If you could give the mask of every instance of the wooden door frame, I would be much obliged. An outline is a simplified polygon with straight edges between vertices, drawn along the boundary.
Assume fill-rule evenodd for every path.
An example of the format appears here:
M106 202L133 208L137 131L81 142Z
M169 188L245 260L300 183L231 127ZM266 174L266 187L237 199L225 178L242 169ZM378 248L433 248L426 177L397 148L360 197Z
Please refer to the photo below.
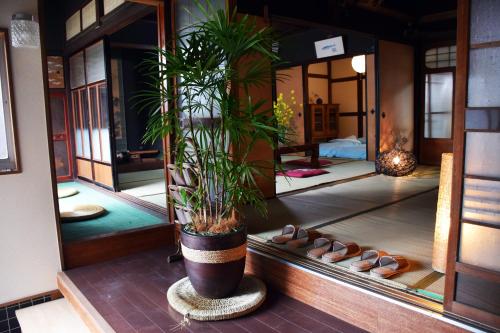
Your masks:
M471 48L491 47L491 43L470 45L470 0L458 0L457 19L457 53L455 106L454 145L453 174L451 200L451 219L449 236L445 286L444 305L445 312L453 316L458 316L465 320L472 321L477 324L486 326L486 329L498 329L500 325L500 316L454 300L457 285L456 274L460 273L500 284L500 276L498 272L460 262L459 257L459 247L461 224L465 222L472 223L474 222L462 220L462 206L464 179L468 177L490 180L498 180L487 177L468 176L464 174L465 152L465 137L468 129L466 125L466 112L475 109L489 109L487 108L469 108L467 103L469 68L469 52Z
M455 86L455 113L454 117L455 121L453 135L454 139L453 150L453 174L451 198L451 211L450 215L451 221L450 226L448 247L447 264L445 279L444 310L453 313L455 284L455 265L457 258L460 221L463 184L464 158L464 149L465 139L464 135L465 125L465 113L467 90L468 71L469 59L468 55L469 49L470 5L468 0L459 0L457 11L457 52Z
M126 1L154 7L155 6L157 18L158 49L165 50L169 47L175 51L175 0L128 0ZM172 163L174 159L171 148L173 144L175 135L171 133L170 135L162 139L163 153L164 157L163 162L163 172L165 180L165 190L168 195L169 185L172 184L172 179L167 167L167 165ZM170 224L175 224L175 213L173 205L167 200L167 207ZM171 107L168 102L161 106L161 112L164 113L168 112ZM172 79L170 82L164 82L165 85L175 85L175 83ZM167 46L167 40L171 40L171 45ZM170 18L170 24L166 21Z
M350 112L339 112L339 117L356 117L357 135L360 138L363 134L363 118L368 116L367 115L368 110L364 110L367 103L367 95L363 101L363 88L367 86L367 73L355 73L355 75L348 77L332 78L332 70L333 62L345 59L352 59L353 55L344 55L318 59L302 64L305 66L307 75L305 79L309 82L309 78L318 78L327 80L328 94L328 102L322 104L329 104L327 105L335 104L333 102L332 85L335 83L356 81L356 104L357 102L356 111ZM309 66L313 64L323 63L324 61L327 65L327 74L321 74L309 73L308 70ZM305 99L309 100L309 91L304 90L303 92L305 101ZM365 56L373 53L364 53ZM304 113L307 111L305 108Z
M358 137L362 137L364 124L368 130L368 114L369 110L364 110L368 102L368 93L367 95L368 86L367 73L357 73L353 77L331 78L332 65L333 61L352 58L353 55L345 55L317 59L307 62L297 63L293 65L288 64L277 67L274 71L285 70L295 67L300 67L302 75L301 80L302 84L303 102L303 109L304 143L308 144L312 142L312 110L307 105L315 105L309 103L309 78L317 78L327 80L328 90L328 101L322 105L328 105L335 104L332 100L332 84L340 82L352 81L356 81L357 108L354 114L344 113L344 117L356 117L357 131ZM313 64L323 63L324 61L327 65L327 75L310 73L308 71L309 66ZM272 83L273 99L275 99L277 95L274 72L273 73ZM372 55L376 58L376 51L363 54L366 55ZM378 138L375 144L375 151L378 151ZM365 89L365 97L363 101L363 89ZM379 99L377 93L375 93L375 99ZM374 72L377 77L377 67ZM377 81L374 79L375 85L377 85ZM339 118L343 114L339 113ZM367 150L369 144L367 140ZM277 154L277 148L274 153ZM375 137L378 137L376 132Z
M84 144L83 123L83 114L80 95L82 91L86 91L89 115L89 140L90 158L82 156L76 156L76 140L74 140L74 148L75 154L74 159L84 160L90 162L92 173L92 179L79 176L77 171L74 173L77 178L87 180L96 185L108 189L115 190L115 182L113 174L114 152L114 143L112 138L114 129L113 124L113 118L110 110L108 113L111 155L111 162L102 162L102 139L100 131L99 134L99 145L101 153L101 160L94 160L92 129L93 127L93 117L91 107L90 89L95 87L98 95L99 93L99 86L104 83L109 87L111 80L110 76L108 76L109 66L107 59L108 50L107 49L108 42L106 36L101 36L67 56L69 64L69 59L77 54L82 53L83 55L83 68L85 80L85 84L73 88L68 84L68 93L72 100L74 91L78 92L79 113L81 122L82 138L82 152L83 154L85 143ZM86 54L86 49L95 45L102 42L105 64L105 78L91 83L87 83ZM107 185L95 181L94 163L110 166L112 170L112 180L113 184L111 187ZM97 105L99 117L99 124L101 119L100 105ZM72 110L75 130L76 128L76 119L74 115L75 110ZM74 104L70 103L73 109ZM109 97L108 99L108 109L109 107ZM99 99L96 94L97 101ZM67 77L69 78L69 71Z
M417 109L420 111L415 113L415 151L419 162L422 162L423 152L426 145L426 140L434 140L440 143L446 143L446 141L450 141L453 148L454 132L455 98L456 93L455 92L456 88L455 84L456 80L456 67L431 68L427 68L425 64L425 52L430 49L442 46L450 46L454 43L450 41L450 42L430 44L425 46L422 50L421 57L415 59L423 59L423 60L419 67L420 71L415 74L420 75L420 87L421 93L418 99L421 107ZM453 76L452 107L451 114L452 112L451 134L451 138L425 138L425 99L426 95L425 84L425 78L427 74L447 73L451 72Z
M63 243L61 233L61 219L59 213L59 205L57 191L57 181L54 163L55 161L52 140L53 131L51 121L49 92L48 81L48 68L46 60L47 55L46 46L44 42L46 34L46 24L45 5L48 0L37 0L39 24L40 24L41 56L45 109L45 114L47 133L47 142L49 154L49 160L51 180L53 207L54 205L54 219L56 223L56 229L58 242L60 263L61 263L61 269L66 269L63 250ZM167 36L172 36L172 30L174 18L173 15L173 0L164 0L169 5L165 6L164 1L159 0L157 1L148 1L148 4L156 6L158 18L158 31L159 45L165 48L166 44ZM65 91L71 99L71 105L68 99L67 102L68 112L73 112L72 96L75 89L71 89L69 85L69 80L67 80ZM170 162L170 141L165 139L164 145L167 149L165 150L166 154L164 171L166 176L168 175L166 168L166 164ZM167 226L170 228L174 220L173 209L169 204L169 216L170 222ZM172 25L165 24L167 19L171 19ZM65 79L69 78L69 71L65 71ZM70 132L74 131L73 126L70 126ZM73 158L76 156L72 156L73 168L75 164ZM73 152L76 152L75 146L73 146ZM112 126L112 118L110 118L110 123ZM85 87L79 87L79 89L85 89ZM161 226L158 228L164 228L165 226ZM74 145L77 143L72 140ZM102 39L101 35L98 39ZM78 102L81 100L79 96ZM170 178L166 177L166 180Z

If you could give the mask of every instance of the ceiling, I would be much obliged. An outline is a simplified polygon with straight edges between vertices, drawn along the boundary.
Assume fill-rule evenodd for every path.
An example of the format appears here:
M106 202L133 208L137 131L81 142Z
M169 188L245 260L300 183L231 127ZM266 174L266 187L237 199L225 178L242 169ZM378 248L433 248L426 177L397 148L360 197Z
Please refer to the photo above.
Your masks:
M415 39L454 38L456 27L456 14L457 0L315 0L301 1L279 0L238 0L237 5L239 11L255 15L262 15L266 9L273 19L273 24L283 18L296 20L295 25L303 25L299 22L328 25L371 34L381 38L415 40ZM289 29L294 27L283 28Z

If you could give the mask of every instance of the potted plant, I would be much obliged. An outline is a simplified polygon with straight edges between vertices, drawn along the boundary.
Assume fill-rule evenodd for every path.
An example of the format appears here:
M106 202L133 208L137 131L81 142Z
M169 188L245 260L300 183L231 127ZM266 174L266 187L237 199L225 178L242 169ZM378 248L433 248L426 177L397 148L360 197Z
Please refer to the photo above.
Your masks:
M197 4L204 17L200 21L180 32L177 38L175 50L159 50L159 60L145 60L144 65L153 83L151 89L138 95L143 108L151 110L145 139L153 141L166 136L173 136L172 150L176 164L170 167L170 172L176 172L177 186L171 188L171 198L178 214L189 213L181 232L181 241L187 273L195 290L204 297L219 298L228 296L236 290L243 276L246 250L246 229L240 217L240 207L250 205L262 213L266 212L265 201L256 183L255 176L261 173L263 164L247 159L256 143L263 140L274 147L278 133L278 125L271 108L265 109L266 100L255 100L249 93L250 87L268 84L271 79L271 65L279 59L272 51L272 35L269 28L259 29L251 18L220 10L215 11L207 0L208 10ZM190 181L183 182L182 175L188 171ZM168 111L162 112L160 105L170 104Z

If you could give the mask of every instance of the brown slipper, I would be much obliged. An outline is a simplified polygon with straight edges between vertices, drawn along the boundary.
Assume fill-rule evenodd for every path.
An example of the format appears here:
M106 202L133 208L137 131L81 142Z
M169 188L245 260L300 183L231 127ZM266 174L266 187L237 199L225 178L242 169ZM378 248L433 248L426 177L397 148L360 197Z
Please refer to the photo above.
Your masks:
M401 256L395 255L388 255L386 256L382 256L379 260L380 266L370 270L370 275L376 277L384 279L397 274L408 271L410 269L410 265L407 259Z
M299 228L296 239L288 241L286 244L288 248L292 249L301 248L311 243L322 236L318 231L314 230L306 230L302 228Z
M296 239L297 237L297 233L299 229L299 227L294 225L286 225L282 230L282 234L277 236L274 236L271 241L272 243L277 244L284 244L291 240Z
M314 248L310 249L307 253L307 257L311 258L316 259L320 258L323 254L331 250L333 241L329 239L324 237L321 237L314 240Z
M332 247L332 251L327 252L322 255L322 261L329 263L333 263L359 255L361 252L361 248L357 244L353 242L349 242L343 243L339 241L334 241Z
M380 257L388 254L384 252L376 250L365 250L361 255L361 257L359 261L352 262L350 265L350 269L358 272L365 271L369 270L377 265Z

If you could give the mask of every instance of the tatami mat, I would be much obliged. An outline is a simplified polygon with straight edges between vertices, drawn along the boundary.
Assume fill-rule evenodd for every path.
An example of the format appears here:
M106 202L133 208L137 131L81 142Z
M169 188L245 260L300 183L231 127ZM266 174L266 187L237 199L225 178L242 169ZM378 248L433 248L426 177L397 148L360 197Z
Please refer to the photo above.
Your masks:
M161 194L148 195L140 197L141 200L152 203L158 206L162 207L167 208L167 198L166 193L159 193Z
M297 224L308 228L317 227L331 222L340 220L386 205L390 204L417 194L437 188L438 184L438 177L420 178L408 178L404 177L398 178L379 175L369 177L282 197L268 200L268 217L260 217L255 211L248 209L244 211L250 233L265 241L280 233L282 227L287 224Z
M372 173L375 171L374 163L370 161L363 161L339 159L337 160L332 160L333 165L322 167L321 169L328 171L330 173L307 178L289 178L282 176L276 176L276 192L279 194L291 191L298 190L344 179L355 177ZM300 169L305 167L295 166L294 168Z
M165 183L164 179L154 179L150 180L139 181L131 183L127 183L123 185L120 185L121 191L130 195L138 197L149 195L164 193L166 192Z
M159 170L139 171L138 172L124 173L119 174L120 188L122 192L145 201L155 204L162 207L166 207L166 189L163 171L164 170L160 169Z
M365 249L376 249L383 250L390 254L402 255L411 262L411 270L392 279L394 281L412 288L419 288L419 282L433 272L431 265L437 198L437 190L435 190L362 215L317 229L322 233L342 241L353 241ZM358 258L340 262L339 265L348 268L351 262L359 259Z
M119 176L119 181L120 185L127 183L147 180L156 179L164 179L164 170L162 169L157 169L155 170L151 170L131 172L123 173L119 173L118 178Z
M430 297L438 299L443 299L445 283L445 275L436 272L436 274L439 274L439 278L429 285L424 287L421 287L418 291L423 294Z
M419 289L428 290L432 289L432 294L443 295L443 286L435 281L441 276L431 279L435 273L431 266L434 228L437 198L437 189L364 214L316 229L331 238L345 242L350 241L355 242L364 249L379 249L391 254L402 255L410 261L411 267L410 271L385 280L371 277L368 272L351 272L355 274L400 289ZM356 257L333 264L325 264L334 265L338 268L348 270L350 263L360 259ZM305 257L308 247L291 251ZM429 281L431 285L424 285L423 281ZM286 246L275 246L286 250Z

